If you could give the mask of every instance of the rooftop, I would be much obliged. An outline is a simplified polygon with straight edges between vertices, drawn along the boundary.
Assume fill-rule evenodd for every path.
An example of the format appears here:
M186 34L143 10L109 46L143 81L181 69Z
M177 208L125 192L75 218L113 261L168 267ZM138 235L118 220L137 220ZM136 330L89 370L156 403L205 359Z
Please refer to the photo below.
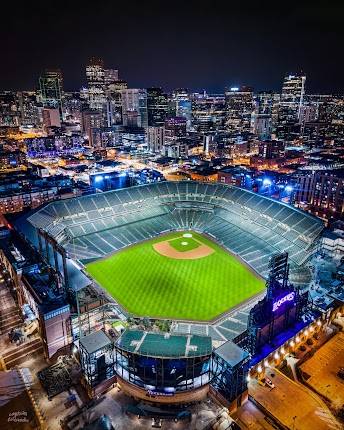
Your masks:
M22 279L25 285L30 288L30 292L36 297L36 303L43 314L46 314L54 310L59 309L67 305L67 301L62 291L59 291L56 281L52 273L50 273L43 267L38 265L31 270L23 275Z
M12 265L17 271L22 270L32 265L37 263L37 258L34 254L32 250L18 235L14 234L13 230L4 229L4 233L6 230L10 233L4 236L0 241L0 247L6 256L9 261Z
M222 345L215 350L216 355L223 359L225 361L233 368L239 364L245 359L249 357L249 354L244 350L234 343L230 341L227 341Z
M166 358L185 357L192 357L208 355L212 354L212 344L211 337L207 336L193 335L152 333L139 330L126 330L117 341L117 346L129 352L149 356Z
M83 348L88 354L91 354L111 344L111 341L107 336L102 330L100 330L83 337L80 340L80 344Z

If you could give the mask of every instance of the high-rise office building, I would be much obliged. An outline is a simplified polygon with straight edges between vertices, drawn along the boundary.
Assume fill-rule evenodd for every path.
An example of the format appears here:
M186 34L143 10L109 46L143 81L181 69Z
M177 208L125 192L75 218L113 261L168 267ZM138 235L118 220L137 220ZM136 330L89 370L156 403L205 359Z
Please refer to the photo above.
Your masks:
M225 124L228 131L236 133L250 132L251 128L251 118L254 106L253 103L253 88L244 86L242 87L233 87L229 89L225 92L226 110L226 115Z
M147 94L146 90L142 89L124 89L121 91L122 105L122 111L123 125L131 127L141 127L146 128L148 125L147 100Z
M107 124L110 128L110 126L122 124L122 90L127 90L127 82L121 80L117 80L107 86L106 92L107 104Z
M298 122L300 118L301 110L304 101L305 89L306 76L302 75L289 75L285 77L282 88L280 106L280 121Z
M187 89L175 89L177 90L173 91L172 98L174 100L175 106L175 116L185 118L188 128L191 124L192 116L192 102L191 100Z
M206 93L202 94L194 94L192 98L192 125L195 130L202 133L206 133L213 130L218 126L222 126L225 116L225 100L223 95L208 95Z
M9 91L2 91L0 94L0 126L4 126L15 127L20 125L20 113L18 109L16 93Z
M81 96L80 92L64 92L64 102L63 106L64 110L64 116L69 123L81 122L81 115L82 111L87 105L86 101Z
M40 121L39 114L39 110L37 106L36 99L36 93L32 91L33 92L23 92L17 92L17 97L20 114L20 124L23 126L32 126L34 127L38 125Z
M344 180L342 170L325 171L314 172L297 177L298 181L296 186L295 199L295 205L309 211L315 215L329 219L342 217L344 213Z
M40 77L39 80L40 94L44 109L45 108L59 109L60 117L62 118L63 109L62 105L63 95L63 79L62 74L60 70L52 70L47 69Z
M302 75L287 75L284 80L280 99L278 117L278 124L276 128L276 133L279 139L282 139L286 141L292 141L300 137L301 131L301 119L302 109L304 102L305 88L306 76Z
M148 126L152 126L155 127L159 126L163 126L167 117L168 111L167 95L163 93L162 88L147 88L147 99L148 121Z
M97 110L88 110L82 112L82 130L84 134L88 138L90 146L95 147L100 145L95 138L96 134L95 131L103 126L103 117L102 113Z
M94 58L92 58L89 63L86 67L86 75L88 90L88 101L90 109L95 110L103 111L105 107L106 103L105 86L105 73L103 60Z
M257 135L259 141L260 140L267 140L271 138L272 124L271 115L267 114L254 114L252 120L252 129L253 133Z
M273 140L271 141L265 141L260 143L259 146L259 156L264 158L267 159L274 159L283 158L285 154L285 146L283 141Z
M61 127L60 113L58 108L44 108L42 111L42 116L43 124L46 129L48 129L51 127Z
M149 126L147 130L147 146L149 151L154 153L158 153L162 151L164 144L164 142L165 130L163 126Z
M120 79L119 78L118 70L114 69L104 69L104 82L106 87L107 87L112 84L113 84Z
M165 141L166 143L170 143L175 141L186 136L186 119L183 117L172 117L174 118L170 118L165 121Z

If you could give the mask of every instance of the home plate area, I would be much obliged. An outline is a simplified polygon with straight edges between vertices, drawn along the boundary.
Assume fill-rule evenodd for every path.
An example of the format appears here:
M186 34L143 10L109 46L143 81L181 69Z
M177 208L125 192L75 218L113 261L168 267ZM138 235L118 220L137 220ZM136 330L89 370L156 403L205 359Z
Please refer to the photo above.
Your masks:
M203 243L198 239L194 238L191 233L184 233L179 237L165 241L159 242L153 245L154 250L160 254L166 257L177 259L198 259L206 257L214 252L214 249Z

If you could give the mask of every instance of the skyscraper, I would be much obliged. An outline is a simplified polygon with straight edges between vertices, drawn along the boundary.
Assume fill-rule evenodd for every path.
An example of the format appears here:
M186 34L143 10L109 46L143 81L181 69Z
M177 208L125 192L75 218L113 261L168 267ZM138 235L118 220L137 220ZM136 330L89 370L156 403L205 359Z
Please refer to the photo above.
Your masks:
M107 125L110 126L115 125L122 124L122 96L121 91L127 89L127 82L121 80L117 80L107 86L106 92L107 104Z
M280 120L284 121L293 122L291 121L298 122L300 118L301 109L303 105L305 92L305 88L306 76L302 75L289 75L285 77L283 84L281 96L280 107Z
M96 135L95 131L103 126L103 120L102 113L97 110L82 111L82 130L84 134L88 138L90 146L95 147L100 145L96 138Z
M147 130L147 146L149 151L155 153L161 152L163 148L164 144L164 142L165 130L163 126L149 126Z
M105 73L103 60L94 58L92 58L89 63L86 67L86 75L88 90L88 101L90 109L94 109L96 110L103 111L106 103L105 88Z
M253 110L253 88L244 86L242 87L233 87L225 92L226 106L226 117L225 122L227 130L231 132L249 132L251 128L251 118Z
M147 99L148 121L148 126L163 126L167 117L168 111L167 95L163 93L162 88L147 88Z
M214 95L208 95L205 93L203 94L194 94L192 101L192 125L194 129L198 131L203 133L207 133L212 130L218 126L222 125L224 120L225 114L225 102L224 96Z
M113 84L117 81L119 80L118 70L114 69L104 69L104 82L106 87L107 87L111 84Z
M63 79L62 74L60 70L52 70L48 69L40 76L39 80L40 94L44 108L49 108L58 109L62 119L62 111L63 89Z
M276 129L277 138L288 141L292 141L300 136L301 130L300 123L303 103L304 103L305 88L306 76L302 75L287 75L284 80L281 95L278 114L278 125Z
M252 114L252 121L251 119L252 129L253 133L257 135L259 140L267 140L271 138L271 135L275 130L278 120L278 114L280 98L280 94L270 91L263 91L258 93L254 97L254 110Z
M186 136L186 119L183 117L172 117L174 118L170 118L165 121L165 141L166 143L170 143L175 141Z
M146 90L142 89L124 89L121 91L122 105L122 109L123 125L133 127L142 127L146 128L148 125L147 102L147 94Z
M20 124L23 126L35 126L39 124L39 110L37 106L36 99L36 92L23 92L17 92L17 98L19 107L20 115Z
M192 116L192 103L187 89L177 89L172 93L172 98L175 102L175 116L179 117L183 117L186 119L187 125L188 126L192 125L191 124Z

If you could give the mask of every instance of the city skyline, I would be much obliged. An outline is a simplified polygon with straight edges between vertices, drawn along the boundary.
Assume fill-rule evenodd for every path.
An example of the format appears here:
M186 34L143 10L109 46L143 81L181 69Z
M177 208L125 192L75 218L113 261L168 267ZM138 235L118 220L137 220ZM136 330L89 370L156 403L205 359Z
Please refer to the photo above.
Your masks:
M275 428L306 430L344 430L344 297L344 60L338 48L344 36L344 5L283 2L276 5L272 0L229 2L134 0L127 2L37 2L2 9L0 94L0 430L125 430L176 429L271 430Z
M344 33L339 25L343 6L334 6L330 9L304 5L295 9L289 8L280 13L273 10L272 3L264 2L257 5L249 3L245 6L225 6L220 2L216 2L210 7L189 2L186 7L176 2L167 14L157 2L133 2L129 5L105 5L101 1L96 10L83 8L76 4L51 12L38 3L34 6L24 6L16 12L15 18L9 19L0 30L0 35L7 47L3 58L7 66L0 71L0 90L28 90L37 87L37 78L45 68L62 68L66 90L77 90L85 84L85 67L90 57L95 56L102 57L108 66L120 70L120 76L129 82L130 88L162 87L168 91L174 88L183 87L199 91L204 89L211 93L221 92L227 85L252 85L256 91L267 90L279 91L284 74L304 72L308 77L307 91L311 93L342 93L343 60L337 55L337 46ZM43 30L41 22L47 24Z

